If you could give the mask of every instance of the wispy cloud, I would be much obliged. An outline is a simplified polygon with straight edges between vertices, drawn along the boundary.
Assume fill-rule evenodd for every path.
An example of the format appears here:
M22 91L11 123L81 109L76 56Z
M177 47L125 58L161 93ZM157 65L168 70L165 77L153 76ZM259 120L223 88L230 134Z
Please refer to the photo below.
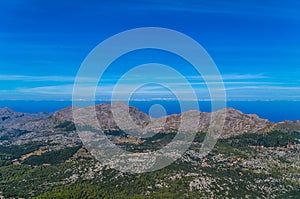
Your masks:
M47 81L64 82L74 81L75 77L67 76L36 76L18 75L7 75L4 74L0 75L0 80L5 81L27 81L36 82Z
M83 84L80 88L80 98L83 99L91 93L96 91L96 96L99 97L106 98L112 95L112 93L120 98L134 91L134 96L139 96L146 99L169 98L173 96L172 91L185 95L190 92L187 88L186 82L177 80L171 76L168 76L164 79L157 77L157 85L153 84L142 86L140 81L139 76L128 77L125 81L118 85L118 90L114 90L117 81L119 76L114 74L106 77L102 83L95 89L94 84L97 80L94 78L81 78ZM229 98L250 98L261 99L266 97L273 98L284 98L284 96L291 96L292 98L296 98L296 93L299 93L300 89L300 85L285 84L284 82L276 81L272 78L262 74L225 74L223 77L225 90ZM14 75L0 75L1 81L31 81L37 83L29 84L24 84L21 88L20 85L14 89L0 91L3 98L7 99L12 98L23 98L27 96L32 96L36 98L47 99L72 99L73 90L75 77L69 76L36 76ZM208 82L203 82L203 77L197 76L187 76L186 78L197 95L205 99L209 98L209 93L207 88L211 85L213 89L224 89L217 85L220 85L219 77L215 76L207 76ZM45 81L44 86L41 86L40 82ZM50 82L57 82L58 85L54 85ZM168 85L171 91L167 89ZM156 81L149 81L152 83Z
M211 81L215 80L217 81L221 80L225 81L230 80L258 80L267 79L271 77L261 74L224 74L222 75L209 75L203 76L201 75L197 76L193 75L189 76L184 76L187 80L196 81L202 81L206 80ZM178 77L172 76L166 76L162 77L158 76L159 77L155 77L155 79L162 80L174 80L178 79Z
M299 96L296 94L300 92L300 87L284 86L250 86L246 85L242 86L226 87L225 91L229 100L280 100L288 99L299 100ZM127 85L121 85L121 89L114 92L115 99L123 100L128 98L128 94L133 96L134 100L167 99L172 99L177 97L173 94L180 94L180 96L183 96L183 100L187 100L190 98L184 98L184 96L190 96L189 91L179 87L174 91L171 92L158 86L151 86L140 89L132 93ZM72 100L73 84L64 84L66 85L50 86L39 87L31 88L25 88L19 89L15 91L13 97L19 97L24 98L24 96L34 96L39 97L42 99L59 99ZM114 85L106 85L97 88L96 93L96 99L110 99L113 91ZM209 93L207 89L203 87L192 87L199 99L210 99ZM87 96L89 96L89 92L93 91L94 87L87 86L81 88L82 90L80 95L78 99L83 100L87 100ZM0 92L5 95L10 95L10 91Z
M300 87L296 86L237 86L239 87L234 87L226 88L227 91L232 90L248 90L253 89L257 90L258 89L266 91L278 91L282 90L287 91L287 90L291 91L295 91L299 90L300 92Z
M223 74L225 75L218 76L214 75L208 76L189 76L187 77L188 79L201 80L205 79L210 80L217 80L221 78L222 79L225 81L226 80L249 80L264 79L269 78L269 77L262 74Z
M73 86L73 84L66 84L66 85L48 86L39 87L27 88L23 88L17 89L17 92L26 93L46 94L49 95L68 95L72 94Z
M59 82L74 82L76 78L75 76L44 76L22 75L16 75L4 74L0 74L0 81L15 81L40 82L44 81ZM247 80L264 79L269 77L261 74L223 74L225 75L218 76L214 75L208 76L186 76L185 78L188 80L205 80L203 79L210 80L219 80L221 76L221 78L225 81L226 80ZM126 77L127 82L128 81L132 81L131 80L136 82L139 79L143 79L145 78L145 74L140 74L140 76L135 75L135 76ZM166 80L164 81L178 79L178 77L171 76L157 77L153 76L155 77L147 77L149 78L161 80ZM107 82L109 79L109 81L118 80L120 77L117 75L107 75L101 80ZM97 77L81 77L77 79L77 80L89 82L94 82L98 80Z
M23 75L9 75L3 74L1 75L0 76L0 81L17 81L36 82L75 82L75 80L83 82L97 82L99 78L95 77L78 77L76 80L76 76L41 76ZM113 79L113 77L109 78L105 78L104 81L107 81L108 79L111 81L116 79L117 78Z

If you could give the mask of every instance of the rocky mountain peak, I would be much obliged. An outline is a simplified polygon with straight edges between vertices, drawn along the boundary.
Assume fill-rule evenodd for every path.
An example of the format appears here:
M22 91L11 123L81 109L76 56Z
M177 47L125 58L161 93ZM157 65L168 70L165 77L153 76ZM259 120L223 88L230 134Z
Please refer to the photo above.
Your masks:
M53 118L54 117L61 120L69 121L73 121L73 115L72 110L73 112L73 107L71 106L69 107L68 107L64 109L57 111L53 114Z
M160 118L152 118L134 107L121 102L116 102L112 103L99 104L83 108L75 107L69 107L58 111L53 114L52 117L59 121L66 121L73 122L73 111L75 110L77 118L77 123L79 120L80 125L90 125L96 128L100 126L103 131L111 131L128 130L135 131L136 127L142 128L146 132L157 132L164 133L175 132L179 130L179 128L190 129L188 126L180 126L183 118L185 120L183 125L193 125L193 131L198 132L207 132L211 123L211 119L218 117L219 121L214 121L215 124L221 124L220 117L224 122L222 137L229 137L245 133L267 132L274 128L274 123L261 118L254 114L245 114L238 110L231 108L222 109L215 112L200 112L197 110L191 110L183 113L164 116ZM18 113L6 108L2 108L0 113L0 123L7 125L14 123L23 122L27 121L31 119L42 118L31 114ZM92 119L94 109L96 112L97 120Z
M7 107L3 108L0 108L0 127L5 128L6 128L15 124L23 123L31 120L44 118L48 116L50 114L44 113L39 113L33 114L17 112Z

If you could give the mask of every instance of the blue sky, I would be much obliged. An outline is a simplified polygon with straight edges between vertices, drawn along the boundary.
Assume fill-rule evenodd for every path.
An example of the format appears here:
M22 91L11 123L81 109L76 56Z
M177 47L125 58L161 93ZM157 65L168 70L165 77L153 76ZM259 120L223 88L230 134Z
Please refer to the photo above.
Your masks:
M269 1L242 1L238 0L228 1L205 1L199 0L185 1L169 0L113 1L69 1L11 0L0 2L0 100L71 100L73 83L77 72L83 60L92 49L102 41L115 34L129 29L143 27L162 27L177 30L193 38L203 46L214 60L224 80L228 100L300 100L300 2L295 0L281 1L277 0ZM188 64L179 58L168 53L155 50L148 50L129 54L117 60L106 73L102 85L97 92L99 98L104 99L110 95L116 81L124 72L134 66L150 62L156 62L166 64L183 73L191 83L199 98L205 100L209 98L206 87L202 79L192 70L186 69ZM170 92L155 85L147 85L136 93L139 99L164 98L169 99L174 97ZM139 84L138 79L146 75L139 73L139 77L130 79L124 86ZM164 81L177 82L171 77L165 77ZM153 77L161 80L165 75L161 77ZM179 84L178 90L182 89Z

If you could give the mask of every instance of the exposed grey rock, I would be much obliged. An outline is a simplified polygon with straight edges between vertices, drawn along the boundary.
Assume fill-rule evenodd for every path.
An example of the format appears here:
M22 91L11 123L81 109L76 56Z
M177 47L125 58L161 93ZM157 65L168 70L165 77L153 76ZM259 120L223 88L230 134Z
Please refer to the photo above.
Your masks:
M7 128L11 126L12 125L19 123L24 123L32 120L44 118L50 115L47 113L40 112L40 113L33 114L16 112L9 108L5 107L6 108L0 108L0 129L3 128Z

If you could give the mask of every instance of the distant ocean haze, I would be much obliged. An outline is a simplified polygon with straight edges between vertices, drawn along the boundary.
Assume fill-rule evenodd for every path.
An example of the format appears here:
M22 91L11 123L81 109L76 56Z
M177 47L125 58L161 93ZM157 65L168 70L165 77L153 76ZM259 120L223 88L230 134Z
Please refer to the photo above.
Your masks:
M227 107L238 109L244 113L251 114L257 114L259 117L267 119L273 122L278 122L284 120L300 120L300 101L227 101ZM54 112L58 110L63 109L67 107L72 106L72 101L29 101L15 100L13 101L0 101L0 108L8 107L16 111L21 112L33 113L40 112ZM154 100L152 101L130 101L129 104L148 114L152 106L159 104L165 109L162 112L161 108L157 110L158 112L152 116L158 117L167 114L177 114L181 112L180 103L177 101L165 101ZM200 111L207 112L211 112L211 101L199 101L199 107ZM105 103L110 103L105 101L97 101L96 104ZM86 105L91 104L87 102Z

